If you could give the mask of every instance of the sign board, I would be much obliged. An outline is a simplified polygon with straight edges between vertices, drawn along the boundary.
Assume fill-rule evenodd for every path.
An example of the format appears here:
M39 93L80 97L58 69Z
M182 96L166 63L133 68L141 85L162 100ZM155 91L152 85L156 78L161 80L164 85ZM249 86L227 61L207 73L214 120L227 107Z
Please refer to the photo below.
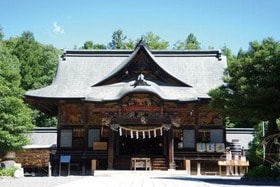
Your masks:
M107 150L107 142L94 142L93 145L93 150Z
M61 155L60 158L60 163L70 163L71 157L72 156L67 155L69 156L65 156Z
M196 146L197 152L205 152L206 150L205 143L197 143L197 148Z
M215 143L206 143L206 151L209 152L214 152L215 150Z
M216 152L223 152L221 153L225 152L225 147L224 143L216 143Z

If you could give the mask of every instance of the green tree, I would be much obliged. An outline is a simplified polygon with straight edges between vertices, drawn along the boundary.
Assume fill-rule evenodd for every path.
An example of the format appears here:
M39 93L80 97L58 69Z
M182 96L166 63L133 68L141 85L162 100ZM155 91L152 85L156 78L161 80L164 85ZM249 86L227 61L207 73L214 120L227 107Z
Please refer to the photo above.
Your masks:
M93 47L93 49L107 49L106 45L102 44L94 44Z
M276 121L280 115L280 78L279 74L280 70L280 46L279 42L275 41L271 38L267 38L260 43L256 41L250 43L250 49L246 52L242 51L232 63L229 63L224 80L225 84L217 89L212 90L209 94L212 98L210 105L214 108L219 111L225 116L230 116L230 118L238 120L248 120L257 122L262 121L268 121L268 129L266 134L269 135L279 131Z
M83 46L82 49L93 49L93 42L91 41L86 41Z
M234 62L234 61L236 58L235 54L234 56L233 54L230 48L229 49L226 45L224 46L223 46L221 50L222 54L226 56L227 58L227 63L229 64L233 62Z
M122 30L118 29L120 30L115 31L112 36L112 40L108 45L108 49L134 49L134 48L136 44L133 40L129 39L126 38L128 37L124 35Z
M21 87L25 90L36 89L50 84L55 76L59 55L61 52L55 48L51 46L46 46L41 44L37 42L31 32L28 31L23 33L21 37L17 38L13 38L7 41L9 48L12 50L12 54L16 56L19 60L20 64L20 71L22 79L21 82Z
M147 32L143 37L144 41L148 44L149 48L153 50L164 50L168 48L169 44L169 42L161 39L161 37L151 32Z
M200 41L199 43L196 37L195 37L193 33L190 33L187 38L185 43L186 43L185 49L201 49L200 45Z
M108 45L110 49L126 49L126 44L125 42L127 38L128 37L124 35L122 30L118 29L120 30L115 31L112 36L112 41L108 44L110 45Z
M250 166L258 166L263 163L263 158L262 160L263 154L263 148L261 144L262 138L263 138L262 131L262 125L260 122L259 124L254 126L254 136L253 140L249 143L249 147L248 158L250 161Z
M4 34L2 30L3 30L0 24L0 39L1 41L4 37Z
M131 39L130 38L126 44L125 43L126 49L134 49L136 44L136 42L135 42Z
M48 45L43 45L37 42L31 32L27 31L20 36L22 37L12 38L6 41L5 42L13 55L15 55L19 60L21 79L20 87L26 90L37 89L49 85L53 80L56 73L58 59L61 52L52 46ZM51 117L36 110L33 110L33 122L38 126L56 126L56 118Z
M31 120L30 111L27 106L23 102L22 98L23 91L20 87L20 65L18 60L15 56L11 54L9 49L5 45L3 41L0 41L0 104L0 145L1 149L0 152L4 153L8 151L13 151L18 150L28 143L28 138L26 132L27 132L33 129L32 121Z
M86 41L83 46L82 49L106 49L106 45L100 44L95 44L91 41Z
M182 42L183 41L178 41L174 44L173 49L178 50L196 50L201 49L200 44L197 39L193 33L190 33L187 37L187 39L186 40Z
M32 119L33 124L36 124L37 127L55 127L57 124L57 118L52 116L50 116L36 109L33 109L31 113Z

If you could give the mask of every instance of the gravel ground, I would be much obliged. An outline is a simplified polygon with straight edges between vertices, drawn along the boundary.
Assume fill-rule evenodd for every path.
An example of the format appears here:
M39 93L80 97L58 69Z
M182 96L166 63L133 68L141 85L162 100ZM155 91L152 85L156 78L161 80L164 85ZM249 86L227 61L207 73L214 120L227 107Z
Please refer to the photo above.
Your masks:
M103 171L96 171L94 176L77 176L69 175L71 176L49 177L25 177L21 178L5 177L0 178L0 187L85 187L89 186L116 187L158 187L162 186L167 187L181 187L185 186L206 187L252 187L256 186L261 187L273 187L280 186L280 181L269 181L269 180L261 182L255 181L244 181L240 180L240 177L233 177L207 176L203 175L199 176L187 176L184 171L167 172L169 171L115 171L105 170Z
M82 176L69 176L65 177L25 177L21 178L5 177L0 178L0 186L3 187L53 187L59 185L64 184L78 180L82 179L84 177Z

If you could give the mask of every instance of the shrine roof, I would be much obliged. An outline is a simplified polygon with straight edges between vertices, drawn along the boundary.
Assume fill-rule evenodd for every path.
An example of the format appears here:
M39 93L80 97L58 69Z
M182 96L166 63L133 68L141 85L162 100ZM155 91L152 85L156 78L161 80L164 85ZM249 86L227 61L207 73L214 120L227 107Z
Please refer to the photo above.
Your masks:
M188 87L184 87L164 86L160 86L155 83L150 81L146 81L147 85L143 85L135 86L134 87L135 81L131 81L127 83L125 83L125 82L113 84L114 85L108 85L97 87L92 87L85 98L85 100L90 101L98 101L100 102L105 101L109 101L118 100L120 99L127 94L132 93L153 93L157 95L161 98L165 100L182 101L193 101L198 99L197 96L197 92L194 88Z
M56 99L79 98L92 101L97 101L116 100L131 92L150 92L156 94L161 98L167 100L172 100L185 101L196 100L199 98L210 98L207 93L212 89L217 87L223 84L222 78L226 64L226 57L222 55L219 50L172 51L165 51L159 50L151 51L145 46L137 46L134 51L128 50L67 50L61 58L59 62L56 76L51 85L40 89L27 91L24 96L31 98L45 98ZM155 67L160 71L155 77L161 80L154 80L143 72L143 81L148 85L134 85L137 81L136 77L124 78L120 77L125 74L125 68L132 69L137 65L132 63L137 54L139 59L148 59L149 63L147 66Z

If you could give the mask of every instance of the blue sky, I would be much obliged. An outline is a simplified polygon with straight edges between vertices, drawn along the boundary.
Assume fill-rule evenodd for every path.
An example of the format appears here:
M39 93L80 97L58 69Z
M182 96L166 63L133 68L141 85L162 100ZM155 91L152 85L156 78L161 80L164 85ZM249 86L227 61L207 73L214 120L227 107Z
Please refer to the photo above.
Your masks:
M279 42L280 36L280 12L280 0L143 0L139 1L127 0L78 0L74 1L68 0L1 0L0 22L6 39L12 37L19 36L25 31L31 31L34 35L36 40L45 44L50 44L58 48L73 48L74 46L81 47L85 41L89 40L99 44L107 44L111 41L113 32L119 29L123 30L124 34L130 39L135 40L148 32L152 32L165 40L169 41L170 49L177 40L185 40L189 33L193 33L201 44L202 48L206 48L211 45L216 48L220 48L226 45L236 54L240 48L247 50L249 42L256 40L260 41L267 37L272 37Z

